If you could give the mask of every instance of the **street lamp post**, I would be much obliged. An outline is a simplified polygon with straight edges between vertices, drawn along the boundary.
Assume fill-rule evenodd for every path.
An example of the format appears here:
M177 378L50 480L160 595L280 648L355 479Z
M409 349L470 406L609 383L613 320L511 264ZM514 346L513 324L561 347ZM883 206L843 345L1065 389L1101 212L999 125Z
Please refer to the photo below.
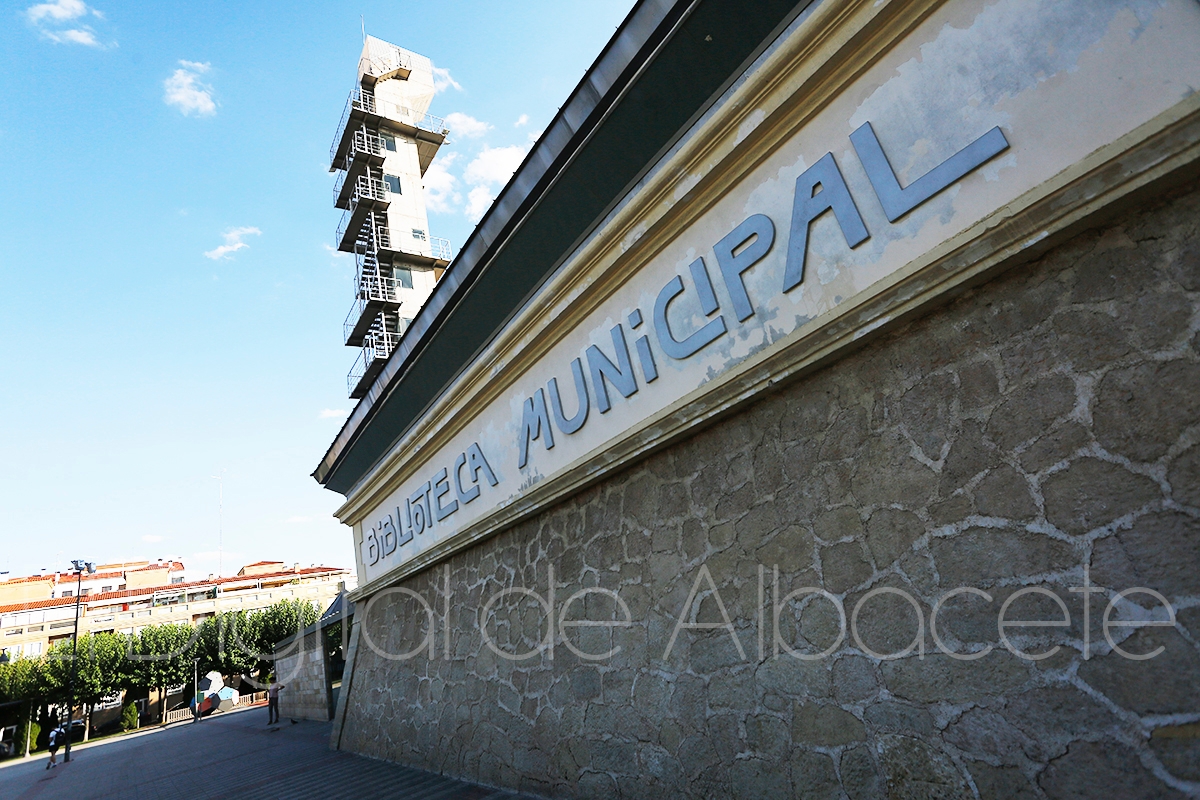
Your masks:
M75 686L77 673L77 642L81 595L81 583L83 571L86 569L89 574L95 573L95 563L79 560L73 560L72 564L77 574L77 580L74 628L72 638L72 662L70 688L68 703L67 739L65 744L64 763L69 762L71 758L72 730Z
M198 666L199 658L194 658L193 706L193 723L200 721L199 695L198 682Z

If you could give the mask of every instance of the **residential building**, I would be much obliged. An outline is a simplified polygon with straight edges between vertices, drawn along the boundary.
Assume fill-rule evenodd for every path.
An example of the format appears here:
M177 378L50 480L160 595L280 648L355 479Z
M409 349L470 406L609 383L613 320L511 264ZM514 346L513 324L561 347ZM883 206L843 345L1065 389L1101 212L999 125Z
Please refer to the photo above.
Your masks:
M40 656L55 642L70 638L74 630L77 585L79 592L79 633L110 632L135 634L146 626L168 623L195 624L222 611L256 611L283 600L310 600L323 612L346 583L355 583L350 570L335 567L290 565L277 561L264 561L244 566L235 576L188 579L181 561L170 559L153 562L130 562L98 565L94 574L83 573L81 580L72 571L16 578L0 583L0 652L11 658Z

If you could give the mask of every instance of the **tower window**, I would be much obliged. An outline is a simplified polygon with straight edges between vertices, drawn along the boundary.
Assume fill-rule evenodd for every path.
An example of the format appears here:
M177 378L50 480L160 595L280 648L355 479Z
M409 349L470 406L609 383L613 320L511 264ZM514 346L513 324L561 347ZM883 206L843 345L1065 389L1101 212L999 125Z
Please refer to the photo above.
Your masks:
M397 151L396 138L387 134L383 134L382 137L385 149L389 151L395 152Z
M409 289L413 289L413 281L411 269L404 267L396 267L394 270L394 277L397 282L402 288Z
M387 186L387 190L391 193L396 194L401 194L401 186L399 176L384 174L384 180Z
M426 234L424 230L420 229L412 229L412 237L417 240L422 241L426 241Z

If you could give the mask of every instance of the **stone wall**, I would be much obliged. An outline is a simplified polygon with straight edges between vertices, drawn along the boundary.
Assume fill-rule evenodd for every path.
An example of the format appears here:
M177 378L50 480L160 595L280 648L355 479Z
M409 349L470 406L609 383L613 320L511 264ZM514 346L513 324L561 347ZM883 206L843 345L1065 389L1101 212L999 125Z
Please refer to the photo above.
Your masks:
M479 781L556 797L960 797L1200 797L1200 335L1200 192L1195 187L1078 237L687 440L382 594L365 610L341 747ZM548 601L553 570L554 646L519 662L499 656L483 642L478 614L501 588L526 587ZM487 610L486 633L504 653L537 649L548 624L538 599L509 592ZM1149 660L1125 659L1106 640L1101 621L1114 592L1138 586L1159 591L1178 613L1176 626L1109 628L1115 645ZM596 585L614 591L628 609L629 626L560 628L556 621L571 594ZM624 619L611 596L593 594L569 607L565 619ZM1113 620L1162 619L1167 612L1153 596L1140 593L1116 604ZM1014 655L999 638L998 617L1008 620L1063 620L1065 627L1004 628ZM781 603L776 626L772 600L804 586L824 589ZM720 626L727 611L737 638L725 627L679 628L679 619ZM854 620L843 638L833 597ZM591 662L572 652L563 636L581 653L617 653ZM930 618L941 597L935 640Z
M327 721L332 717L333 703L328 673L329 668L324 630L318 627L315 631L305 633L300 639L277 651L275 670L276 679L286 687L280 694L279 704L281 717Z

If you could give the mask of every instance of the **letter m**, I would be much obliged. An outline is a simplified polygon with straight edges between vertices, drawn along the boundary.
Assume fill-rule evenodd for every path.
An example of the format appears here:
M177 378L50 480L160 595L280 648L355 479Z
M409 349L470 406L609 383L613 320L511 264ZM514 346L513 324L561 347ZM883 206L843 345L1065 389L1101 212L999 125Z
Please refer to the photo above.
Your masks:
M529 447L532 440L542 438L547 450L554 448L554 440L543 389L539 388L533 395L525 400L523 408L521 430L519 437L519 468L524 468L528 461Z

